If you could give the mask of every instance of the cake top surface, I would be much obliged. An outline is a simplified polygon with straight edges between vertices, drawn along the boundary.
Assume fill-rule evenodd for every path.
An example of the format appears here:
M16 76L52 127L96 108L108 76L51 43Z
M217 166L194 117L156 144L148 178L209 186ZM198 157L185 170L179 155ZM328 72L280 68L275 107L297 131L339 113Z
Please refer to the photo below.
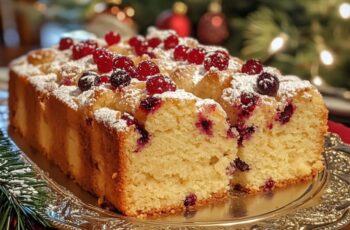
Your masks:
M228 103L232 104L240 98L242 93L256 95L261 98L262 103L281 102L287 101L299 92L312 88L311 84L294 76L283 76L276 68L263 66L260 61L252 59L245 62L235 57L230 56L227 50L221 47L203 45L193 38L177 36L176 32L169 30L162 31L151 27L146 36L137 36L127 39L122 39L118 33L112 32L107 33L104 39L93 39L82 41L75 40L71 38L62 38L59 44L51 48L32 51L27 55L14 60L11 64L11 70L22 76L27 77L32 84L40 91L46 91L76 110L94 105L99 95L106 94L118 104L131 107L123 112L134 113L142 100L150 96L154 97L199 100L211 98L209 91L207 96L201 88L205 84L221 89L216 98L220 98ZM108 115L102 116L101 113L111 114L109 110L100 110L97 114L100 119L107 119ZM99 107L111 108L110 103L103 104ZM124 126L119 124L119 128Z

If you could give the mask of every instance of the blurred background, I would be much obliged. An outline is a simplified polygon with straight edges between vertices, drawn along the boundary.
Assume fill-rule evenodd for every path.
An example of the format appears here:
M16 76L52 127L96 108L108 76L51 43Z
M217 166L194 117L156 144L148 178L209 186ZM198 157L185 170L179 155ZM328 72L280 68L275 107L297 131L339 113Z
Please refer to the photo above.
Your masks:
M124 36L130 36L139 33L144 34L149 26L155 26L162 29L175 29L180 36L193 36L203 43L207 44L225 46L232 55L247 59L252 57L260 59L264 64L277 67L285 74L293 74L309 80L318 87L325 97L327 105L331 112L331 119L350 126L350 2L345 0L234 0L185 0L181 1L161 0L113 0L109 1L89 0L0 0L0 67L6 67L11 60L35 48L50 46L58 42L63 33L74 30L85 30L102 36L107 32L112 30L117 31Z

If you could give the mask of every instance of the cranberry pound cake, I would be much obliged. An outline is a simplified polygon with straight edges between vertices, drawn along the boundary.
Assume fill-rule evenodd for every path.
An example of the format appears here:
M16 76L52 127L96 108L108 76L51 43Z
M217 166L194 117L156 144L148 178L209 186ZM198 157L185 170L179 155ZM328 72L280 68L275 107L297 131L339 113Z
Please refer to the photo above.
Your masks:
M10 66L9 92L10 130L18 133L34 148L60 167L62 171L84 188L112 205L125 215L138 217L171 213L195 206L200 206L227 198L229 189L237 189L252 193L281 187L309 179L323 169L322 153L328 113L320 94L310 83L293 76L284 76L275 68L263 66L261 62L253 59L245 61L232 57L224 48L201 45L194 38L180 37L173 31L160 31L151 27L147 35L122 39L117 32L108 32L103 39L78 40L68 37L62 38L57 46L33 51L13 61Z

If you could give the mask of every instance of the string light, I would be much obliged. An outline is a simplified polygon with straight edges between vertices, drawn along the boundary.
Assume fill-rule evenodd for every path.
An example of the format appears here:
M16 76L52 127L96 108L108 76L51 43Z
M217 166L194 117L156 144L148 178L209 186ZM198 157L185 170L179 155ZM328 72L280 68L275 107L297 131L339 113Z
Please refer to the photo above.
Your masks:
M104 11L107 7L105 3L98 3L94 6L94 10L96 13L100 13Z
M325 49L326 50L322 50L320 53L320 58L321 62L325 65L332 65L334 62L334 58L331 52L330 51Z
M117 13L117 16L118 20L123 21L126 17L125 13L122 11L121 11Z
M126 15L129 17L133 17L135 14L135 10L131 7L126 7L125 10Z
M120 10L119 7L115 6L113 6L110 10L112 14L117 15Z
M313 84L317 86L321 86L323 83L323 79L319 76L315 76L312 80Z
M270 54L271 53L275 53L281 50L285 45L287 38L288 38L287 35L283 34L277 36L271 41L269 49Z
M350 4L348 3L343 3L341 4L340 4L338 9L340 16L344 19L349 19L350 17Z

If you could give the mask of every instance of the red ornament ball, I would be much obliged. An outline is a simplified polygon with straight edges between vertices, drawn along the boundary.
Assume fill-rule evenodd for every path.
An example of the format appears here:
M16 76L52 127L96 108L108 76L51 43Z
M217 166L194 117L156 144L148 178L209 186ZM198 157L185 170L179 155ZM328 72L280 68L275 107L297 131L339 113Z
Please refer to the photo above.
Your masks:
M198 25L197 33L199 41L205 44L210 44L215 45L223 43L229 36L229 32L227 20L224 14L220 13L209 12L205 14L200 18Z
M191 22L189 18L185 15L176 13L171 10L168 10L161 13L156 20L156 27L160 29L171 29L177 32L178 35L182 37L189 36L191 33Z

